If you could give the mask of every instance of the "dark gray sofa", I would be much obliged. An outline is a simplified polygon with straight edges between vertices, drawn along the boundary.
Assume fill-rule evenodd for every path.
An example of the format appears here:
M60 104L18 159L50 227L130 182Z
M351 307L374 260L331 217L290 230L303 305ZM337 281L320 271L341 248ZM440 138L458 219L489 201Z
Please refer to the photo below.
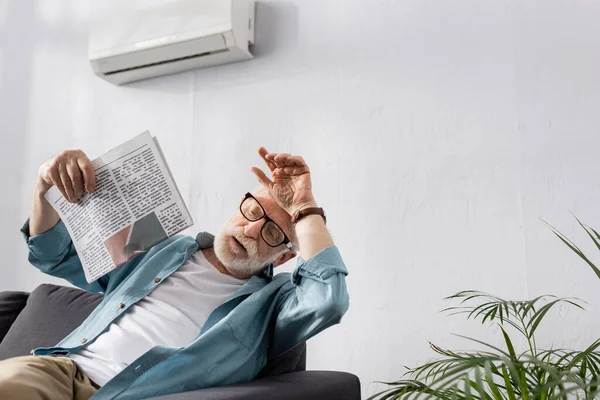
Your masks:
M0 360L29 354L32 349L38 347L53 346L82 322L102 299L102 295L93 294L74 288L44 284L36 288L32 293L18 292L0 292ZM305 371L306 346L303 344L278 359L270 359L257 378L250 382L159 397L154 399L167 400L256 400L287 399L291 400L310 399L360 399L360 383L357 377L349 373L332 371Z

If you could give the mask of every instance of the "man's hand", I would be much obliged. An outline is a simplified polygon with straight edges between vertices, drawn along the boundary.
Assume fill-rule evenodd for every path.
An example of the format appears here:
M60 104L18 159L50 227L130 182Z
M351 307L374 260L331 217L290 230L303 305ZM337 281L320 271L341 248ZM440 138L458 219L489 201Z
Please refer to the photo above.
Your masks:
M55 184L63 196L70 202L77 202L83 195L85 191L92 193L95 189L96 180L93 166L89 159L83 151L79 150L66 150L42 164L38 171L38 188L40 192L44 193Z
M301 157L284 154L270 153L262 147L257 151L265 162L273 177L273 182L268 178L262 170L256 167L251 168L261 184L285 211L292 216L296 212L305 208L317 206L312 193L312 187L309 167ZM322 250L334 244L321 216L315 215L310 215L298 221L294 228L296 236L298 240L300 256L306 261Z
M273 177L272 182L262 170L256 167L251 168L261 185L265 187L269 193L288 214L292 215L297 211L309 207L317 207L312 192L312 187L309 167L301 156L295 156L285 153L269 153L264 147L260 147L257 152L265 162Z

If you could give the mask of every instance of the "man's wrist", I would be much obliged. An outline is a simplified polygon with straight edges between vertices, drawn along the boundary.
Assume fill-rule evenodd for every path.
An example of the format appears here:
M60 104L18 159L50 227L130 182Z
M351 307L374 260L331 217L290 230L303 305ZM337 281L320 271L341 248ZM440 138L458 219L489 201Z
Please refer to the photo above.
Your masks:
M289 211L290 216L293 216L298 212L304 209L309 208L315 208L319 206L317 204L314 200L312 201L297 205L291 207L290 212Z
M52 185L48 185L41 177L38 177L35 184L35 193L37 197L43 198L45 193L52 187Z
M303 233L301 232L306 232L311 231L316 228L320 231L322 227L325 227L325 222L324 218L320 215L316 214L312 214L304 217L297 221L294 227L297 235Z
M326 248L333 245L333 242L324 221L323 216L316 214L310 214L298 221L294 226L295 234L298 241L300 257L304 260L308 260L321 251Z

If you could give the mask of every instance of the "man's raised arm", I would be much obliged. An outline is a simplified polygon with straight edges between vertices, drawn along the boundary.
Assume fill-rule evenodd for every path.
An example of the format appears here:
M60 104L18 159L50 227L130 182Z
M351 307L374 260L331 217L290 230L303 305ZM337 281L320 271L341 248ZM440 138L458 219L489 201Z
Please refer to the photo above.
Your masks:
M43 196L54 184L68 201L75 203L84 195L84 190L90 193L95 190L95 179L94 168L87 156L80 150L68 150L47 161L39 168L31 205L29 219L22 230L28 246L30 263L44 273L62 278L83 289L94 292L105 291L109 276L103 277L89 285L86 281L84 272L78 256L68 232L57 213Z
M295 285L295 290L288 292L278 305L278 312L274 330L274 335L270 349L271 357L278 356L332 325L339 323L349 306L349 299L345 279L348 273L340 254L325 225L324 216L312 213L319 210L313 195L309 168L301 156L269 153L263 148L259 148L259 153L267 165L273 177L272 182L261 169L253 167L252 170L261 184L286 212L296 221L294 228L300 250L298 264L292 275L292 281ZM302 210L308 215L301 215Z

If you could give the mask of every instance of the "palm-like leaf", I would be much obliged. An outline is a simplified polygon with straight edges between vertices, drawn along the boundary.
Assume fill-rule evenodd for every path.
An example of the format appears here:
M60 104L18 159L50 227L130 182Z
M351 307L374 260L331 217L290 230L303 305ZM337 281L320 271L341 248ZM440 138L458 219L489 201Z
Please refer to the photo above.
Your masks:
M582 309L584 308L578 303L582 300L567 298L558 298L550 295L540 296L531 300L519 301L515 301L505 300L499 297L477 291L469 290L460 292L445 299L460 300L460 304L443 310L452 312L453 315L458 314L467 314L467 319L480 319L482 324L488 321L498 321L501 325L505 323L513 327L527 339L532 355L536 352L535 345L534 334L545 316L554 306L564 302ZM481 303L473 306L469 304L475 300Z
M589 259L573 242L551 225L545 221L543 221L564 244L565 244L582 259L587 263L600 279L600 269L595 266ZM577 222L582 226L585 231L590 237L598 249L600 250L600 235L593 229L587 226L582 223L576 218Z
M445 299L459 301L458 305L443 309L453 314L463 314L482 323L497 322L505 340L506 351L476 339L466 338L486 347L486 351L466 352L455 352L430 343L431 348L440 358L409 370L405 375L407 379L385 383L392 387L368 399L428 399L433 398L446 400L518 400L592 399L600 398L600 338L583 351L555 349L537 351L535 333L549 312L558 304L567 304L582 309L581 300L572 298L559 298L547 295L524 301L512 301L478 291L469 290L460 292ZM548 224L557 237L588 264L600 279L600 271L574 243ZM511 326L527 340L530 348L518 354L504 326ZM578 221L596 246L600 251L600 233Z

